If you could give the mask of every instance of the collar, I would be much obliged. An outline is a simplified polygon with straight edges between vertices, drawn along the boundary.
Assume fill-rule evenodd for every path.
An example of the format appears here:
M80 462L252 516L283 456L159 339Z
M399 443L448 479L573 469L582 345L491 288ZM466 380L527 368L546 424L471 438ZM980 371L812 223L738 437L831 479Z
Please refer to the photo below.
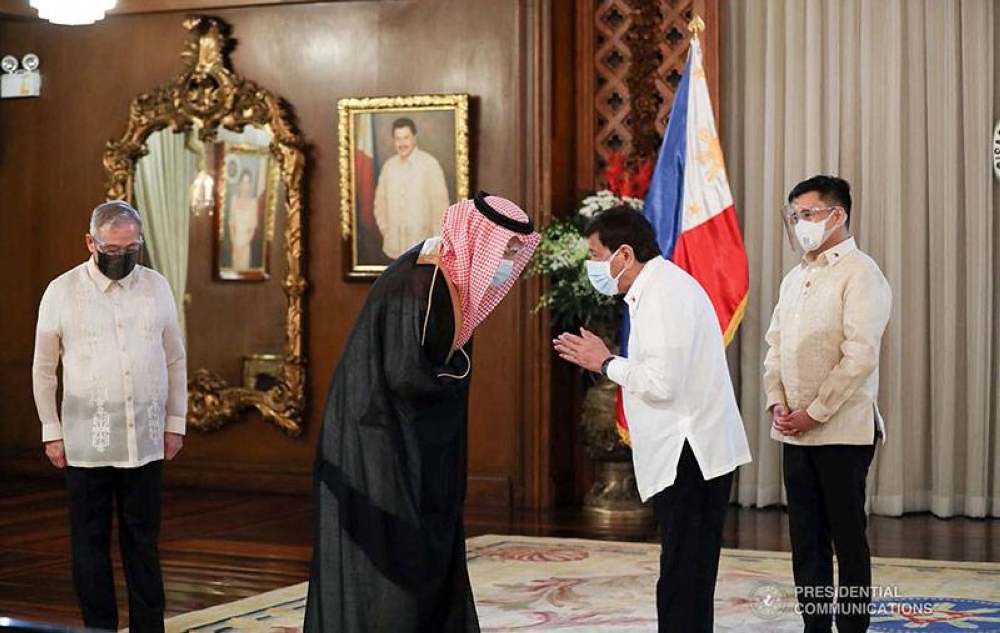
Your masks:
M400 163L405 165L412 164L420 160L419 155L421 151L419 147L415 147L411 153L405 158L397 154Z
M115 282L104 275L97 266L92 256L87 262L87 273L102 293L107 291ZM117 282L125 289L130 289L134 286L137 276L136 271L141 267L138 265L125 277Z
M656 275L656 271L666 263L662 256L658 256L646 262L633 284L625 296L625 301L631 305L636 305L639 301L645 289L651 282L650 280Z
M848 237L848 238L818 255L812 256L811 252L803 256L802 265L805 266L816 264L824 266L834 266L844 259L852 252L858 250L854 237Z
M443 243L442 237L436 236L426 239L422 245L417 260L417 265L427 265L432 264L437 266L440 262L440 250Z

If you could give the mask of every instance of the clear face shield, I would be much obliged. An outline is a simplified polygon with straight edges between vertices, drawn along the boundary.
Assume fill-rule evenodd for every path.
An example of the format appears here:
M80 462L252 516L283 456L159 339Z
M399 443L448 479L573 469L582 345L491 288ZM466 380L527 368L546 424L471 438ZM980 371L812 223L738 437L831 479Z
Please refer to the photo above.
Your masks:
M819 247L829 236L832 231L826 228L827 221L835 210L841 208L839 205L824 207L817 207L807 208L791 203L781 207L781 214L785 229L786 236L793 251L803 253L809 252Z

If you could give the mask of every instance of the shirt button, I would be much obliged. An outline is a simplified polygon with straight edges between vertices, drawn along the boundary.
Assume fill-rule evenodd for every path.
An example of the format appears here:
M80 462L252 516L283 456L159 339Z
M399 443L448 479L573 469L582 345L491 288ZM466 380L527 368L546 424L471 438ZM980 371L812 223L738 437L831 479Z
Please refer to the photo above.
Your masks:
M130 371L128 370L127 369L124 373L125 377L130 376Z

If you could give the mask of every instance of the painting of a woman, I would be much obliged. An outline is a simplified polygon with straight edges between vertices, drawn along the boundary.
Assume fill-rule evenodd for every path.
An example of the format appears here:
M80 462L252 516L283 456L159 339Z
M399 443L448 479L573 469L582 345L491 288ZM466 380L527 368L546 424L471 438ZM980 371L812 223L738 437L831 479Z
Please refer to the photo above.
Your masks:
M219 191L220 211L217 224L217 278L221 280L262 280L268 278L268 254L271 237L274 210L267 207L272 206L277 173L273 168L272 161L267 149L222 143L219 160L222 185Z
M260 196L255 194L256 189L249 169L244 169L240 174L237 184L236 194L232 199L228 221L231 247L231 267L236 270L246 270L260 267L259 257L261 253L257 253L258 261L252 262L252 254L254 239L261 228L262 202Z

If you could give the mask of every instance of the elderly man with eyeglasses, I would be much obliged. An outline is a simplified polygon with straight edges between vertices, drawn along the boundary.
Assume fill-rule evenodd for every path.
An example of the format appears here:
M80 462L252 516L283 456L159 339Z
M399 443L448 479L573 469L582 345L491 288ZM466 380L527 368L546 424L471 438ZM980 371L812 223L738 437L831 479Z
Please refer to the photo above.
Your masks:
M110 554L112 507L117 506L119 540L129 595L129 628L133 631L163 631L164 595L158 551L162 459L172 459L183 446L187 401L185 356L175 305L168 283L159 273L138 264L143 244L142 222L137 212L123 201L100 204L92 213L89 233L85 238L91 258L49 283L39 307L33 368L34 393L46 454L54 467L66 470L73 565L73 579L84 623L88 628L118 630L119 622ZM57 405L57 365L63 363L61 412Z
M876 262L860 250L848 232L852 203L850 187L845 180L831 176L817 176L798 184L789 194L784 216L792 245L800 247L804 258L784 277L766 340L769 347L764 363L764 382L774 439L783 442L783 473L787 496L794 577L806 633L830 633L835 618L839 633L863 633L870 622L871 563L866 531L866 478L879 436L885 439L884 425L877 407L879 354L881 339L890 317L892 292ZM836 550L840 588L834 589L832 556Z

